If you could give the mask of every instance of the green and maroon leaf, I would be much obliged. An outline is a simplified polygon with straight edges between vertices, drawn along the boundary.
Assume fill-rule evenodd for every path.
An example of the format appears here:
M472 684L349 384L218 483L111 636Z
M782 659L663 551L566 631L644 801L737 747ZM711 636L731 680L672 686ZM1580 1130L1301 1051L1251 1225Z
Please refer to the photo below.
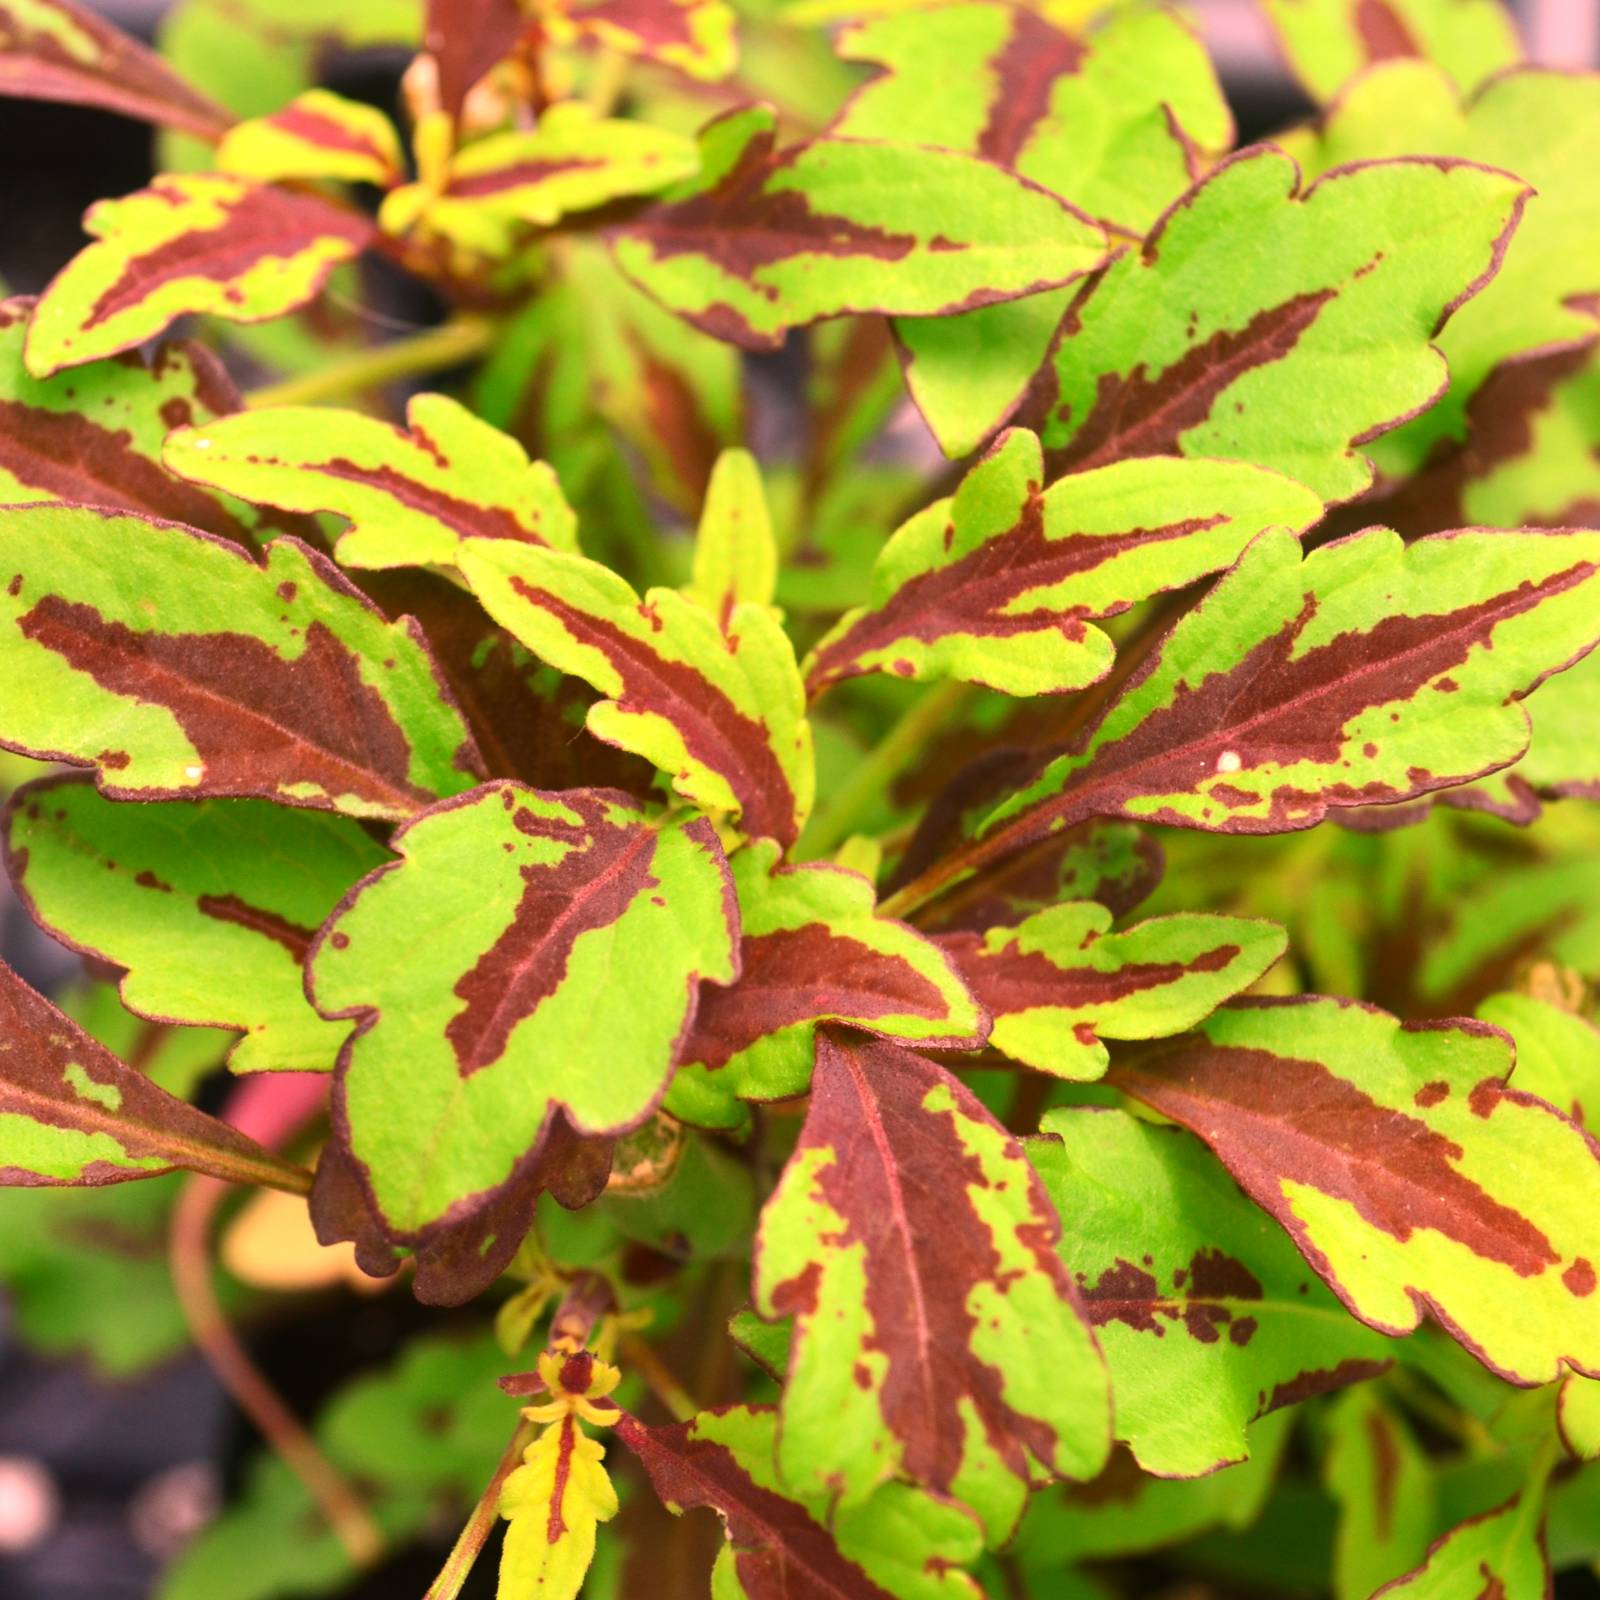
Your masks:
M1045 491L1042 451L1036 435L1014 428L1004 433L948 500L937 501L897 531L876 561L868 605L848 613L807 659L805 680L812 696L839 680L875 670L918 679L951 677L1016 695L1068 692L1106 675L1116 654L1109 636L1087 623L1119 614L1154 593L1184 586L1233 563L1251 539L1267 527L1307 528L1321 516L1321 501L1297 483L1243 464L1163 458L1124 462L1068 477Z
M85 215L84 228L94 239L52 281L37 305L24 352L28 371L37 377L130 348L162 332L174 318L187 313L205 313L244 323L275 318L312 300L334 266L356 257L375 234L368 218L309 191L290 191L218 173L159 175L149 188L119 199L98 201Z
M235 544L187 529L93 508L41 505L0 510L0 661L8 692L0 717L0 745L45 759L97 767L100 791L120 800L256 796L361 816L399 819L470 785L482 768L466 726L442 685L415 624L391 624L322 557L291 538L273 542L259 567Z
M722 848L705 818L652 819L627 795L595 789L548 794L508 782L492 784L432 808L397 832L392 842L403 860L362 880L319 934L308 965L308 992L324 1017L358 1022L340 1057L333 1102L334 1125L383 1228L393 1241L418 1247L530 1183L558 1107L583 1135L609 1135L640 1124L666 1090L676 1050L692 1025L701 979L730 983L738 971L738 913Z
M1567 1366L1600 1376L1600 1312L1591 1221L1600 1202L1600 1148L1576 1124L1534 1096L1505 1086L1515 1056L1508 1036L1480 1022L1406 1023L1356 1001L1305 996L1281 1001L1236 1002L1212 1015L1195 1036L1147 1047L1112 1068L1109 1082L1203 1137L1247 1194L1285 1227L1307 1260L1358 1318L1389 1335L1409 1334L1427 1312L1491 1370L1523 1385L1551 1383Z
M730 987L703 985L693 1030L678 1052L681 1065L666 1106L686 1121L712 1126L734 1126L746 1116L741 1100L774 1101L805 1094L811 1079L817 1023L837 1021L883 1037L943 1048L978 1048L987 1034L987 1021L949 960L933 943L904 924L875 916L873 886L859 874L825 864L781 867L777 842L766 839L736 853L731 863L742 918L741 977Z
M1112 934L1113 913L1095 901L1077 901L1039 911L1016 926L942 935L938 940L994 1022L988 1043L1018 1062L1062 1078L1088 1082L1103 1076L1110 1057L1101 1039L1148 1039L1181 1033L1262 976L1282 956L1288 939L1282 927L1267 921L1186 912L1154 919Z
M510 54L530 22L517 0L427 0L423 45L437 63L440 105L453 118L458 117L470 89L493 67Z
M736 11L723 0L569 0L548 0L542 7L557 38L570 28L624 54L651 58L705 82L727 77L737 64Z
M1104 1364L1055 1249L1061 1233L1055 1212L1017 1143L946 1069L898 1046L825 1031L819 1035L810 1106L800 1142L762 1216L753 1289L755 1307L766 1318L795 1316L795 1335L783 1403L778 1462L785 1481L805 1493L855 1506L897 1472L954 1497L978 1514L992 1545L1005 1541L1021 1514L1030 1482L1050 1474L1092 1478L1107 1457L1110 1415Z
M1300 193L1295 163L1272 146L1255 146L1228 159L1170 209L1141 249L1125 251L1081 292L1063 320L1060 339L1014 419L1041 432L1052 476L1137 456L1176 455L1250 461L1296 478L1328 501L1349 500L1372 482L1372 464L1355 448L1432 404L1448 386L1445 359L1431 343L1445 319L1492 278L1530 191L1518 179L1471 163L1441 159L1408 159L1341 167ZM1237 270L1243 257L1257 265L1249 274Z
M460 547L456 562L488 612L536 655L560 671L581 677L608 698L589 711L588 727L597 737L646 757L671 776L674 789L703 807L732 813L747 836L775 838L786 848L799 837L816 790L811 731L804 714L804 694L790 641L766 606L736 604L724 629L708 612L672 589L650 589L643 601L617 573L582 556L501 540L468 539Z
M211 142L220 138L234 120L226 110L190 86L153 52L75 0L12 0L0 8L0 95L86 105L174 128Z
M649 1428L624 1411L615 1425L618 1435L644 1465L659 1498L675 1513L707 1505L723 1518L727 1539L713 1580L718 1597L742 1596L744 1600L981 1600L982 1590L962 1568L981 1553L981 1538L973 1520L960 1509L904 1483L886 1483L862 1508L830 1507L827 1502L797 1491L781 1477L774 1457L778 1418L771 1407L732 1406L700 1414L687 1423Z
M444 395L422 393L408 400L404 430L355 411L308 406L266 407L195 425L174 433L165 445L164 462L180 476L249 500L300 513L329 512L348 518L351 526L339 537L335 554L346 565L367 568L451 563L463 538L503 539L576 550L576 520L548 463L529 462L521 444Z
M330 1071L349 1027L319 1019L304 996L303 967L314 932L356 880L391 858L354 819L254 800L121 804L104 799L83 774L31 783L16 792L4 813L6 866L20 895L39 924L69 946L125 970L120 993L131 1011L155 1021L229 1028L244 1034L229 1060L234 1072L265 1070Z
M1180 620L1099 719L1034 781L981 825L979 854L990 858L1091 816L1118 816L1225 832L1283 832L1312 825L1334 807L1393 804L1512 763L1528 745L1529 719L1518 699L1589 650L1595 641L1600 572L1600 533L1467 530L1405 544L1389 530L1374 529L1301 555L1298 540L1286 533L1264 533L1200 604Z
M746 449L730 449L720 452L707 483L704 505L696 536L691 582L682 591L725 626L739 603L770 605L775 591L779 558L758 462Z
M218 170L238 177L266 182L285 179L332 179L391 187L404 177L404 157L394 126L382 111L322 89L311 89L295 97L289 104L267 116L236 124L222 139L215 158Z
M1461 96L1468 96L1488 79L1521 61L1522 48L1511 12L1494 0L1264 0L1264 6L1297 78L1318 102L1332 100L1344 84L1367 66L1399 58L1429 58L1449 74Z
M124 1064L0 962L0 1184L22 1186L95 1186L154 1176L180 1167L237 1182L260 1184L304 1194L309 1186L309 1174L260 1146L252 1139L159 1088L142 1073Z
M1352 1318L1311 1271L1279 1228L1251 1202L1199 1141L1181 1129L1152 1126L1121 1111L1082 1107L1049 1111L1025 1148L1060 1216L1071 1220L1058 1246L1111 1370L1116 1434L1144 1470L1166 1477L1197 1477L1250 1456L1247 1425L1279 1408L1377 1374L1393 1360L1391 1342Z
M722 115L701 132L701 176L609 235L620 266L661 302L705 331L753 350L775 349L788 328L853 311L929 317L985 305L1067 283L1102 263L1105 244L1103 231L1056 198L982 159L908 144L822 138L776 151L776 116L768 107L746 107Z

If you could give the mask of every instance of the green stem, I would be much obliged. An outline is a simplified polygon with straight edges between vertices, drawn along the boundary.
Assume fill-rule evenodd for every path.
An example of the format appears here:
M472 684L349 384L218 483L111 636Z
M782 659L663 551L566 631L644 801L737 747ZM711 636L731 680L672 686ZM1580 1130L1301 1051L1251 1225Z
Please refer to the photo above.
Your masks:
M948 681L938 685L913 703L879 744L858 765L825 809L813 815L804 832L796 852L798 860L817 859L831 854L854 830L873 802L972 699L977 691L967 683Z
M523 1420L516 1430L495 1472L440 1572L423 1600L456 1600L498 1519L500 1494L506 1480L521 1463L523 1452L538 1434L537 1426Z
M245 397L248 408L293 404L308 404L350 397L397 379L454 367L479 357L489 349L496 326L490 319L464 314L439 327L366 349L318 370L249 392Z

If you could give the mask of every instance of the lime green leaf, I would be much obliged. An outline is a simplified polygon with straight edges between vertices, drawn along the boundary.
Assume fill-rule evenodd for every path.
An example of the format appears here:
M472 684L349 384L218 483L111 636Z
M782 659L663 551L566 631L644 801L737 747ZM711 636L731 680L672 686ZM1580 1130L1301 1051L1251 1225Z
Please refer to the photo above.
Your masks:
M176 432L167 441L163 460L175 473L250 500L300 512L333 512L351 519L351 527L339 538L336 554L344 565L366 568L451 563L464 537L498 538L576 550L576 520L549 465L529 461L521 445L444 395L420 394L407 402L405 430L357 412L306 406L272 407L244 412Z
M1505 1086L1513 1060L1509 1039L1481 1022L1406 1023L1358 1002L1307 996L1276 1002L1234 1003L1214 1014L1194 1037L1152 1046L1111 1070L1110 1082L1204 1137L1244 1190L1287 1229L1306 1258L1356 1316L1384 1333L1409 1334L1428 1311L1490 1369L1523 1385L1549 1383L1570 1367L1600 1376L1600 1315L1591 1220L1600 1201L1600 1153L1580 1128L1540 1100Z
M1583 1126L1600 1118L1600 1031L1588 1020L1530 995L1506 992L1490 996L1477 1007L1476 1017L1509 1033L1516 1045L1516 1063L1512 1081L1517 1089L1545 1100Z
M796 840L812 805L815 785L811 732L792 646L766 606L736 604L724 629L713 616L674 590L650 589L642 601L623 577L582 556L476 538L463 543L456 561L485 608L539 657L561 671L584 679L609 698L589 711L588 726L597 737L647 757L671 776L675 790L707 809L728 810L751 837L773 837L786 847Z
M290 538L273 542L259 567L237 546L190 530L89 508L44 505L0 511L0 567L12 574L0 596L0 668L13 691L0 711L0 743L20 751L97 767L99 789L116 799L258 797L363 816L402 818L468 786L481 766L464 723L441 689L431 660L413 625L391 624L324 558Z
M783 1401L778 1460L784 1481L803 1494L856 1506L897 1472L962 1501L980 1517L993 1544L1004 1543L1023 1508L1028 1483L1043 1472L1091 1478L1106 1461L1110 1416L1105 1369L1054 1247L1060 1236L1054 1209L1016 1142L948 1071L895 1045L819 1036L810 1107L799 1144L762 1216L752 1299L762 1316L795 1318L794 1344Z
M776 584L778 557L759 466L748 450L730 449L719 455L709 482L695 546L692 580L684 593L726 626L736 604L771 605Z
M926 316L992 303L1069 282L1098 266L1105 250L1102 231L1062 202L981 159L909 144L824 138L776 152L774 112L753 106L726 113L701 131L702 176L610 235L620 267L663 303L712 335L756 350L777 348L786 329L850 311Z
M390 858L352 819L249 800L131 805L108 802L82 777L32 783L16 793L6 812L6 850L12 877L36 918L59 939L128 971L120 990L129 1007L152 1019L241 1030L244 1036L229 1061L233 1070L330 1070L348 1027L321 1020L306 1001L302 981L305 958L316 930L356 879Z
M1582 1460L1592 1461L1600 1457L1600 1381L1577 1374L1569 1374L1560 1390L1558 1415L1561 1436L1568 1450Z
M391 187L404 175L404 157L393 124L381 111L322 89L311 89L268 116L237 124L225 135L217 151L217 170L243 178L268 182L281 179L334 179Z
M1025 429L1008 430L963 481L952 499L935 502L900 528L875 562L869 604L848 613L806 660L807 687L812 696L838 680L873 670L919 679L957 678L1015 695L1059 693L1083 687L1109 672L1116 650L1105 633L1085 624L1124 612L1155 592L1181 587L1233 563L1251 540L1267 526L1305 530L1322 515L1318 497L1287 479L1241 464L1164 458L1130 461L1071 476L1042 491L1044 468L1039 440Z
M313 194L268 187L223 174L159 175L148 189L119 199L98 201L83 218L93 241L54 278L40 301L24 347L27 369L36 377L132 347L161 332L173 319L186 313L207 313L240 322L262 322L306 304L318 293L332 268L359 255L374 233L366 217Z
M1151 1126L1120 1111L1076 1108L1048 1112L1026 1150L1059 1214L1072 1220L1058 1247L1111 1369L1116 1433L1144 1469L1163 1477L1196 1477L1248 1457L1247 1424L1284 1406L1375 1375L1392 1360L1390 1342L1353 1319L1313 1274L1278 1227L1247 1199L1203 1144L1182 1129Z

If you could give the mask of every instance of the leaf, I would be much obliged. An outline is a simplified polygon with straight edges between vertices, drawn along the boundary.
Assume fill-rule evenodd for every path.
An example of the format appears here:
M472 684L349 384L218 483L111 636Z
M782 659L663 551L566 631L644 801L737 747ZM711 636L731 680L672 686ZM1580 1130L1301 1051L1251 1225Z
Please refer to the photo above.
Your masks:
M954 150L998 162L1117 229L1142 236L1194 179L1191 165L1201 153L1215 158L1231 143L1231 119L1209 59L1197 34L1171 11L1122 12L1091 33L1071 34L1034 10L979 0L928 11L891 12L845 29L835 43L840 56L885 69L856 92L828 130L834 137L899 139Z
M185 529L89 508L45 505L0 511L0 567L11 573L0 602L0 670L15 689L0 712L0 744L46 759L96 766L101 793L120 799L256 797L395 820L470 785L480 764L461 716L443 695L428 655L413 628L388 624L327 560L291 538L272 543L261 568L233 544Z
M1330 501L1349 499L1371 484L1372 465L1354 449L1437 400L1448 382L1444 358L1430 344L1446 317L1490 280L1530 191L1519 180L1461 161L1411 159L1341 168L1299 193L1295 164L1271 146L1256 146L1226 160L1169 210L1140 250L1123 252L1073 304L1054 352L1014 419L1041 432L1052 477L1134 456L1175 455L1243 460L1283 472Z
M1513 1081L1518 1090L1539 1097L1581 1125L1587 1125L1591 1114L1600 1113L1600 1032L1587 1018L1559 1009L1547 1001L1517 992L1492 995L1477 1007L1476 1017L1510 1034L1517 1048Z
M7 867L22 898L39 924L68 945L126 970L120 990L128 1006L152 1020L238 1029L245 1035L230 1057L232 1070L330 1071L347 1028L319 1019L304 996L302 968L316 929L355 880L390 857L354 820L252 800L126 805L105 800L83 776L42 780L16 791L5 813Z
M1600 1381L1577 1374L1569 1374L1564 1381L1559 1396L1559 1426L1562 1439L1568 1451L1581 1460L1592 1461L1600 1457Z
M736 12L721 0L576 0L572 3L550 0L538 6L556 40L572 33L590 36L602 45L628 55L642 55L703 81L715 81L729 75L737 65Z
M188 84L158 56L89 9L70 0L11 0L0 8L0 94L90 106L182 130L214 143L233 121L226 110Z
M710 122L701 133L701 177L609 235L619 266L665 305L705 331L751 350L776 349L786 329L850 311L935 316L1061 285L1095 268L1104 256L1102 231L1058 200L982 160L905 144L823 138L775 151L775 113L760 106L735 109Z
M645 756L670 775L676 791L706 808L730 811L750 838L773 837L786 847L797 839L811 808L815 783L810 725L804 718L804 696L790 642L765 606L736 605L724 631L710 615L675 591L651 588L642 602L625 580L604 566L581 556L499 541L467 540L461 546L456 562L486 609L541 659L590 683L608 699L590 710L587 726L599 738Z
M1387 1586L1382 1593L1400 1600L1455 1600L1474 1592L1477 1600L1545 1600L1551 1593L1551 1576L1543 1529L1546 1484L1549 1470L1548 1462L1507 1504L1461 1524L1432 1546L1424 1566Z
M1284 1234L1246 1198L1200 1141L1180 1129L1152 1126L1115 1109L1063 1108L1048 1112L1025 1149L1057 1211L1073 1223L1057 1246L1111 1368L1116 1433L1143 1469L1163 1477L1198 1477L1250 1456L1246 1426L1275 1410L1381 1372L1393 1358L1388 1341L1353 1320L1311 1272Z
M439 98L442 108L452 118L458 117L470 90L491 68L510 55L529 23L517 0L427 0L423 46L437 61Z
M1064 1078L1089 1082L1102 1076L1109 1060L1102 1038L1132 1039L1164 1037L1189 1029L1227 999L1249 987L1279 960L1288 942L1284 930L1270 922L1192 913L1157 918L1112 934L1113 913L1094 901L1064 903L1036 913L1014 928L942 935L938 941L994 1021L988 1044L1022 1064Z
M1208 1019L1192 1038L1154 1045L1110 1070L1109 1082L1202 1136L1248 1195L1284 1225L1308 1261L1359 1319L1392 1336L1410 1333L1427 1311L1490 1370L1523 1386L1552 1382L1566 1365L1600 1376L1600 1304L1595 1301L1590 1220L1600 1199L1600 1151L1576 1125L1533 1096L1505 1087L1513 1056L1507 1036L1479 1022L1405 1023L1359 1002L1307 996L1276 1002L1234 1002Z
M593 1559L597 1523L610 1520L619 1508L617 1496L603 1465L604 1447L585 1435L572 1414L550 1425L524 1453L523 1464L511 1473L500 1492L499 1513L509 1520L501 1562L499 1594L509 1600L535 1595L540 1600L575 1600Z
M304 1194L309 1175L238 1131L160 1089L139 1072L124 1064L0 962L0 1183L19 1186L96 1186L149 1177L179 1167L236 1182L263 1184Z
M374 235L366 217L312 194L265 186L220 173L158 174L150 187L119 199L99 201L84 215L84 227L94 240L56 275L40 300L26 340L27 371L42 379L65 367L119 352L161 333L173 319L186 313L207 313L238 322L261 322L300 307L317 295L332 268L357 256Z
M770 606L776 586L778 557L759 467L754 457L744 449L726 449L719 455L709 481L695 545L692 581L683 592L726 627L736 605L743 603Z
M1323 1469L1325 1483L1342 1505L1334 1557L1334 1600L1366 1600L1386 1583L1418 1566L1426 1556L1435 1516L1433 1469L1405 1421L1372 1386L1362 1386L1341 1395L1326 1414L1331 1438Z
M1014 1140L949 1071L894 1045L824 1034L819 1039L810 1105L799 1144L761 1218L752 1300L763 1317L795 1317L794 1343L783 1401L777 1461L784 1480L799 1492L858 1506L878 1485L898 1472L967 1504L983 1522L991 1544L1003 1543L1023 1510L1028 1483L1049 1473L1091 1478L1106 1460L1110 1416L1104 1366L1055 1248L1061 1229L1045 1192Z
M35 302L28 297L0 301L0 503L19 504L58 500L131 511L201 529L251 548L265 521L247 507L231 505L176 478L161 466L162 441L171 428L235 411L241 403L232 381L210 349L192 340L159 344L149 362L127 355L87 364L43 381L30 376L23 365L23 346Z
M811 1080L817 1022L834 1020L881 1036L952 1049L981 1045L988 1025L947 955L904 924L875 916L873 887L862 875L823 864L781 867L776 843L767 839L736 853L731 863L742 923L740 978L730 987L703 986L693 1029L679 1050L680 1071L667 1098L669 1110L698 1125L729 1126L744 1120L740 1100L780 1100L805 1093Z
M320 88L308 90L271 115L236 124L223 138L216 153L217 170L242 178L268 182L284 179L334 179L391 188L405 176L404 156L392 123L381 111Z
M1280 832L1311 826L1333 808L1404 801L1511 763L1527 745L1528 717L1515 700L1590 648L1596 634L1593 593L1600 536L1584 532L1470 530L1437 535L1406 546L1388 530L1376 529L1316 549L1302 561L1294 536L1274 530L1260 536L1200 604L1181 619L1123 691L1066 754L986 820L979 835L1014 845L1091 816L1121 816L1225 832Z
M1515 65L1523 54L1511 14L1494 0L1264 0L1264 7L1296 76L1316 101L1328 101L1364 67L1396 58L1421 57L1433 60L1454 79L1463 95L1471 93L1496 73Z
M813 697L833 682L873 670L919 679L951 677L1015 695L1068 692L1093 682L1110 671L1116 649L1105 633L1085 623L1122 613L1157 591L1179 588L1233 563L1254 536L1270 525L1302 530L1321 517L1321 501L1295 483L1239 464L1162 459L1129 461L1063 479L1046 491L1040 441L1024 429L1006 431L948 500L937 501L900 528L876 560L868 605L847 613L806 660L807 688Z
M407 401L405 430L350 410L288 405L249 411L174 432L164 450L165 463L182 477L252 500L299 512L333 512L351 520L335 547L339 562L356 568L451 563L463 538L505 539L576 550L576 517L565 501L553 470L544 462L529 463L521 444L442 394L418 394Z
M691 1023L701 977L729 983L737 972L737 924L723 851L705 819L650 822L628 797L609 791L575 790L557 796L501 782L432 808L395 834L392 844L403 860L362 880L321 933L309 961L308 990L322 1015L359 1023L340 1056L333 1101L334 1126L383 1225L397 1243L423 1242L523 1184L559 1106L584 1134L610 1134L642 1123L667 1087L675 1045Z
M829 1533L825 1503L798 1497L780 1478L774 1463L775 1410L766 1407L730 1406L673 1426L648 1428L624 1412L615 1428L620 1438L643 1463L660 1498L674 1512L710 1505L723 1517L729 1545L718 1570L730 1561L738 1588L749 1600L979 1600L980 1590L959 1567L977 1557L982 1544L969 1516L902 1483L885 1484L863 1510L836 1509Z

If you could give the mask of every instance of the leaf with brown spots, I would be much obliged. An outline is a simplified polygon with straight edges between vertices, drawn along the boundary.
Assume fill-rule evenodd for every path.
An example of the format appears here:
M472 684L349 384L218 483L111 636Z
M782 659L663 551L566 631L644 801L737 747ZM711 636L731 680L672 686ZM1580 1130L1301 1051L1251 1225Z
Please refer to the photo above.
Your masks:
M708 810L727 811L752 838L771 837L787 848L798 838L814 798L815 779L811 732L792 646L767 606L737 603L724 623L675 590L651 589L642 600L620 575L585 557L511 542L468 539L462 545L456 562L486 609L536 655L560 671L582 677L607 698L589 711L588 728L598 737L648 758L671 777L676 791Z
M238 1183L261 1184L304 1195L310 1187L310 1174L267 1150L239 1131L174 1097L110 1053L0 961L0 1184L22 1186L95 1186L154 1176L180 1167Z
M473 537L539 544L570 551L577 549L577 522L548 463L530 461L519 443L444 395L419 394L408 401L404 430L354 411L305 406L258 408L180 430L169 437L162 457L172 472L247 500L301 513L330 512L350 519L334 550L342 565L363 568L450 564L462 539Z
M314 932L356 880L391 857L353 819L253 800L126 804L107 801L82 775L38 781L17 791L5 812L6 864L19 893L40 925L72 947L126 970L120 993L131 1010L152 1020L237 1029L244 1035L229 1059L234 1072L265 1070L330 1071L348 1027L319 1019L305 998L302 969Z
M857 1507L882 1483L899 1473L962 1502L981 1519L991 1545L1005 1541L1023 1509L1029 1483L1045 1473L1090 1478L1105 1464L1110 1420L1105 1367L1056 1249L1062 1232L1055 1211L1017 1143L949 1071L898 1046L827 1031L819 1033L809 1112L798 1146L762 1215L753 1288L754 1307L769 1320L794 1315L795 1330L781 1413L778 1465L785 1481L802 1492Z
M258 797L361 816L398 819L469 786L482 768L466 726L445 693L415 626L391 625L325 559L291 538L273 542L259 567L234 544L176 526L89 508L42 505L0 510L0 626L0 666L10 690L0 711L0 745L45 759L97 767L100 791L117 799Z
M393 836L401 859L360 881L319 934L308 963L308 992L323 1017L357 1023L340 1056L333 1098L334 1133L379 1225L391 1241L423 1252L463 1233L463 1224L528 1194L525 1229L558 1112L583 1136L610 1136L643 1123L667 1089L676 1048L692 1025L702 978L728 984L738 973L738 913L721 846L704 817L650 817L628 796L598 789L548 793L498 782L429 809Z
M1358 1318L1386 1334L1409 1334L1428 1312L1490 1370L1524 1385L1550 1383L1567 1367L1600 1376L1600 1301L1592 1220L1600 1203L1600 1148L1578 1126L1540 1100L1507 1085L1514 1053L1507 1035L1480 1022L1405 1023L1360 1002L1304 996L1282 1001L1233 1002L1206 1021L1195 1036L1145 1047L1111 1069L1109 1082L1203 1137L1245 1192L1283 1225L1310 1264Z
M787 329L853 311L929 317L1002 301L1070 282L1101 264L1105 237L1098 227L1050 194L979 158L903 143L822 138L776 151L776 116L770 108L757 106L728 111L701 130L701 174L609 236L621 268L664 304L705 331L751 350L775 350Z
M1024 1146L1060 1215L1071 1220L1058 1247L1111 1368L1116 1433L1147 1472L1193 1478L1249 1456L1247 1426L1277 1408L1376 1374L1393 1360L1392 1343L1354 1319L1311 1271L1273 1221L1250 1202L1203 1144L1182 1129L1152 1126L1116 1109L1070 1108L1047 1112L1040 1136Z
M1095 901L1077 901L1039 911L1013 928L941 935L937 940L993 1020L990 1046L1028 1066L1067 1079L1089 1082L1102 1076L1109 1058L1102 1040L1161 1038L1185 1031L1227 999L1249 987L1279 960L1288 942L1283 929L1267 921L1193 913L1160 917L1111 934L1112 912Z
M678 1052L681 1065L665 1104L672 1113L699 1126L736 1126L747 1116L742 1101L774 1101L803 1095L810 1084L817 1024L829 1020L909 1043L946 1048L977 1048L987 1035L987 1019L950 960L934 943L900 923L875 916L872 886L859 874L826 864L783 867L776 843L768 839L738 852L731 862L742 917L741 976L731 987L703 985L694 1028Z
M161 58L87 7L70 0L18 0L0 7L0 95L91 106L176 129L214 143L234 120L228 112L180 78Z
M58 273L42 295L27 336L25 358L28 371L38 377L130 348L160 333L180 314L203 313L248 324L280 316L311 301L335 266L354 259L374 237L374 227L364 215L313 193L277 188L218 173L160 174L149 188L92 206L83 221L93 240Z

